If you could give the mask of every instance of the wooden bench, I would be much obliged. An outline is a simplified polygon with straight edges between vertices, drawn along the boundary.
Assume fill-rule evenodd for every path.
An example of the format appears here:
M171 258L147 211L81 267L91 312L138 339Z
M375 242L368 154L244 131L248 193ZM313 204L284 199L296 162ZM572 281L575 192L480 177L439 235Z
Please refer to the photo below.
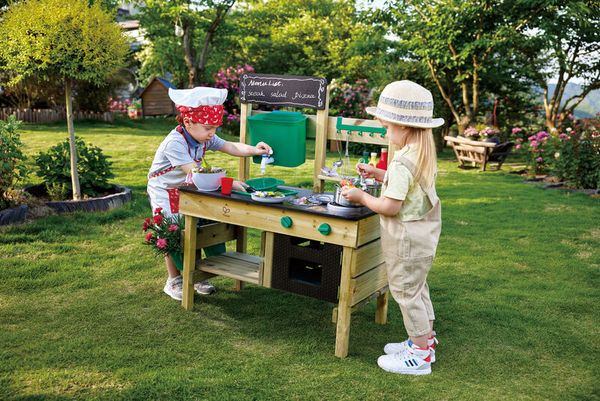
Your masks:
M444 138L453 149L458 160L461 166L465 166L465 162L470 162L474 165L481 165L481 171L485 171L487 164L491 162L497 163L497 170L499 170L514 146L514 142L506 142L501 144L497 144L492 142L476 141L459 136L455 137L451 136L445 136Z

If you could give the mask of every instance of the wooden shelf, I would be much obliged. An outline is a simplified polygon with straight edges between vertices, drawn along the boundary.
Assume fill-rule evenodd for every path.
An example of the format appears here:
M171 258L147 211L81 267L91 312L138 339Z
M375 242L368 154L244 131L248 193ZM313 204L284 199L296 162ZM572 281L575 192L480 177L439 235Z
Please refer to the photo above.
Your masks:
M226 253L201 260L196 267L201 271L234 279L255 284L259 284L259 270L262 263L262 258L255 256L237 252L226 252Z

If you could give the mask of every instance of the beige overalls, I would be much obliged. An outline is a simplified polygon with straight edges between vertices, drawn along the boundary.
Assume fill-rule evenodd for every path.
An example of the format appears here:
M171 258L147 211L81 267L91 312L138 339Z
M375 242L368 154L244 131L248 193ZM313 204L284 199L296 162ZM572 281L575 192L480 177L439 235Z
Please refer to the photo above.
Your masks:
M433 207L419 220L403 221L397 215L392 217L380 216L382 248L386 264L389 287L392 295L400 307L405 327L409 336L417 337L429 334L430 330L429 321L435 319L434 313L426 280L434 258L441 230L441 205L434 186L427 188L422 181L418 184L423 189ZM400 163L406 167L415 178L416 169L414 163L402 156L397 156L390 163ZM383 182L382 193L384 193L388 183L387 174Z

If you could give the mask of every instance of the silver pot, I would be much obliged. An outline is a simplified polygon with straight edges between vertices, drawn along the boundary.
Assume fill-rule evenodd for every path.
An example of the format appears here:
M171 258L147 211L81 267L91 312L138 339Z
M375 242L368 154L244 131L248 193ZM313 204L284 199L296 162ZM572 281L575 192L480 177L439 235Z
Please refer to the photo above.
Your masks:
M348 200L343 196L342 195L342 188L338 185L336 185L336 189L334 198L334 202L339 205L349 207L357 207L362 206L360 203L352 202Z
M381 190L382 184L374 180L367 180L365 185L363 188L364 191L371 195L375 197L379 197L381 193Z

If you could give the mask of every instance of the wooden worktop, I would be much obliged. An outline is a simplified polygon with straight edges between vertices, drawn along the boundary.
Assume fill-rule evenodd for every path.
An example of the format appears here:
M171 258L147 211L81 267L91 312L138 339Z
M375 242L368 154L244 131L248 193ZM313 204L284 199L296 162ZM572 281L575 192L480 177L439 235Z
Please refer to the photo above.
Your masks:
M376 213L366 207L362 207L357 210L352 210L350 214L342 211L333 211L328 209L326 205L312 205L308 206L296 205L288 201L280 203L268 203L253 201L250 196L239 195L234 193L230 195L223 195L220 190L208 192L200 191L194 186L180 186L179 190L186 193L204 195L209 197L221 199L229 201L244 202L249 204L265 206L270 208L307 213L326 217L330 217L353 221L361 220L374 215ZM312 190L300 188L283 186L281 188L297 191L297 195L290 196L290 198L297 197L307 197L313 194Z

